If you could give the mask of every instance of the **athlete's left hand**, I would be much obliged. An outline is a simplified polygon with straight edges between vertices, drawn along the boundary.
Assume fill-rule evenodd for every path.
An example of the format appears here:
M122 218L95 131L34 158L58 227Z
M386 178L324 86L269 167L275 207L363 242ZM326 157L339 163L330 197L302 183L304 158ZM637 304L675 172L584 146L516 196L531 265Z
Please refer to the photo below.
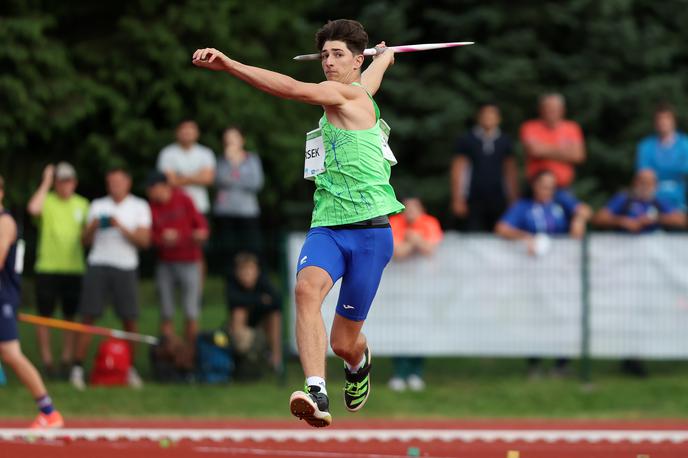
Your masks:
M198 67L207 68L211 70L224 70L229 67L230 59L220 51L214 48L202 48L195 51L192 58L192 63Z
M384 57L389 61L388 66L394 65L394 50L386 47L384 40L375 46L376 50L377 48L379 53L373 56L373 61L379 58Z

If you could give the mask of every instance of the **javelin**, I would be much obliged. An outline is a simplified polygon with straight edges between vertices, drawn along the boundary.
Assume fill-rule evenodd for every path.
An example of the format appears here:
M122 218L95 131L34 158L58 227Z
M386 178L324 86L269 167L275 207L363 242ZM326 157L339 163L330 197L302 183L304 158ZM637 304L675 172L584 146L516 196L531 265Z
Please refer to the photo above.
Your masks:
M31 324L72 331L83 333L99 335L137 342L145 343L153 345L157 345L159 341L158 337L119 330L89 325L63 320L21 313L18 316L19 321Z
M460 46L465 46L474 44L474 42L449 42L445 43L435 43L419 44L395 46L384 48L369 48L364 50L363 54L366 56L373 56L379 54L381 49L392 49L396 53L401 53L421 51L436 49L448 48ZM320 60L321 58L320 53L316 54L297 55L292 59L299 61L305 61Z

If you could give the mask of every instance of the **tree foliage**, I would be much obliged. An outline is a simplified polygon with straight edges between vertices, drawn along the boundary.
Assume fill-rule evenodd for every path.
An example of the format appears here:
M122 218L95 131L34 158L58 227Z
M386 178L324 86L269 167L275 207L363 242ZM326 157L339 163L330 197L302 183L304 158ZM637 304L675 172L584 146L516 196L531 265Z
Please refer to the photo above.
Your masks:
M293 63L290 56L312 51L314 32L325 20L346 17L358 19L367 27L372 45L383 39L389 44L465 40L476 41L475 47L399 55L377 98L385 118L393 128L391 144L401 163L394 169L394 182L400 189L420 193L436 213L445 212L449 196L448 167L456 136L471 125L477 103L493 99L503 108L504 128L516 136L520 122L535 116L537 96L546 91L561 91L567 98L569 116L582 124L590 158L580 169L575 188L581 197L599 205L608 195L630 181L637 140L652 131L651 116L654 105L662 99L673 103L681 113L688 99L685 75L688 10L683 2L642 0L583 0L532 2L374 0L369 2L293 0L288 5L264 0L245 2L237 0L168 2L161 0L44 2L13 0L0 7L0 107L0 172L9 176L13 203L25 201L40 176L40 169L46 162L64 159L75 162L81 175L82 191L91 197L102 193L102 171L118 162L129 166L138 179L153 165L158 151L172 139L174 126L182 118L196 118L202 127L202 141L219 153L221 128L237 123L246 129L249 146L263 155L268 181L261 198L270 221L298 212L301 224L308 218L311 185L300 178L304 133L314 127L321 109L270 97L230 77L196 69L189 62L195 48L211 45L246 63L284 72L302 80L319 81L322 77L318 63Z

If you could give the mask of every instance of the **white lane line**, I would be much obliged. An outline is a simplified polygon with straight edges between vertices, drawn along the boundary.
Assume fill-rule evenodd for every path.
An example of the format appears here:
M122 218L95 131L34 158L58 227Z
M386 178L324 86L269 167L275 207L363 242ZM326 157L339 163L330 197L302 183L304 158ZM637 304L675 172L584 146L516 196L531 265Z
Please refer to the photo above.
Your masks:
M198 446L193 449L201 453L213 453L228 454L232 455L241 454L241 456L279 456L292 457L333 458L408 458L409 455L401 455L379 454L343 452L313 451L260 449L255 448L222 447L204 446ZM453 458L451 457L434 457L437 458Z
M182 429L110 428L67 428L59 430L38 431L16 428L0 428L0 440L9 440L23 437L53 439L65 439L63 438L94 440L102 439L113 440L158 440L165 439L176 440L247 441L314 441L344 441L357 440L363 442L374 440L381 441L452 441L473 442L478 441L493 442L497 441L512 442L587 442L594 443L604 441L613 442L646 442L657 443L662 442L681 443L688 442L688 431L684 430L494 430L470 430L464 429L448 430L402 429L297 430L293 429Z

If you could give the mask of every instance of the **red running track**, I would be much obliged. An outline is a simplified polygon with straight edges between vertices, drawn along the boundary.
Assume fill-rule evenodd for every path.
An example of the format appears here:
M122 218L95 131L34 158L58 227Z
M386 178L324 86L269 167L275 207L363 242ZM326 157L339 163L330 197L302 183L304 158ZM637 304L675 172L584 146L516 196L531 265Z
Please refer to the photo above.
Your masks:
M175 442L167 440L98 440L72 439L67 436L55 439L40 439L33 442L18 438L0 442L0 457L101 458L127 457L164 458L254 457L355 458L401 458L409 456L418 456L442 458L506 458L509 450L519 451L519 458L637 458L640 454L654 458L688 458L688 441L655 443L647 441L638 443L628 440L615 443L604 441L592 443L582 440L575 442L526 442L441 440L435 439L424 441L416 439L404 440L404 431L444 432L454 430L481 431L557 431L561 430L610 431L688 431L688 421L663 420L634 422L624 421L479 420L475 421L391 421L375 420L341 421L331 428L314 430L296 421L164 421L69 421L66 433L74 428L123 428L151 429L170 428L174 431L212 429L235 430L292 430L295 438L302 432L311 434L315 431L326 433L350 430L399 430L399 438L391 440L289 440L193 441L186 439ZM24 427L26 423L15 421L0 421L0 429Z

